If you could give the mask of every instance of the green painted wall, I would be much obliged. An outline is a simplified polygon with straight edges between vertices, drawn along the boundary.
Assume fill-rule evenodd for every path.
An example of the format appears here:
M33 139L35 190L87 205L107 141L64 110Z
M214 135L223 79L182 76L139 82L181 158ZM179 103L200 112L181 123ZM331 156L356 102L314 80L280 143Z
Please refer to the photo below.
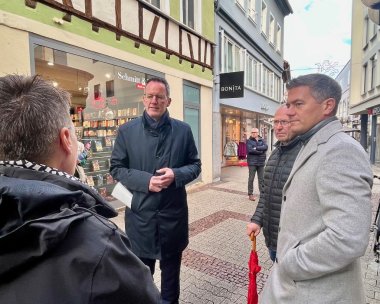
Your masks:
M202 67L195 65L192 69L190 63L184 60L179 65L179 58L172 55L170 59L166 59L166 53L157 50L156 54L152 54L150 47L141 44L139 49L134 47L134 41L131 40L125 37L121 37L121 41L117 41L113 32L101 28L98 33L94 32L90 23L73 16L71 22L65 22L63 30L82 36L136 55L161 63L165 65L208 80L212 80L212 73L208 68L202 73ZM63 13L53 8L51 8L40 3L37 3L36 10L25 6L24 0L0 0L0 10L6 11L15 14L61 29L63 27L54 23L52 18L56 17L63 16ZM178 4L178 14L179 12L179 1ZM208 3L213 1L207 0Z
M182 0L171 0L170 3L170 16L179 22L180 22L180 1Z
M202 35L208 39L209 40L214 42L215 37L214 34L214 15L215 17L214 10L214 1L212 0L203 0L202 3Z

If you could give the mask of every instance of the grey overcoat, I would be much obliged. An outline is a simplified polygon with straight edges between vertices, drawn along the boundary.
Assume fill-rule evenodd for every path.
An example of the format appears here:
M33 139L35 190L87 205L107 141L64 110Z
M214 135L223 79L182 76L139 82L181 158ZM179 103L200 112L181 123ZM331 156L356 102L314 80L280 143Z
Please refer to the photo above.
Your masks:
M371 219L371 191L373 175L367 155L359 143L342 131L342 125L337 119L321 128L300 151L283 191L283 198L277 252L277 258L263 291L260 304L332 303L357 304L365 303L360 261L360 257L364 254L368 244Z

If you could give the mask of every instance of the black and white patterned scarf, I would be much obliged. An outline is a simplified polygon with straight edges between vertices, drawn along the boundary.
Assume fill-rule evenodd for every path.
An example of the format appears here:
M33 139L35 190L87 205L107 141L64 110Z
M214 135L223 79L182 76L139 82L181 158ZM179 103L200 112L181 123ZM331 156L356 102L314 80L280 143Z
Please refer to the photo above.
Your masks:
M15 167L29 169L41 172L45 172L56 175L64 177L74 181L78 181L82 183L78 178L71 175L67 173L54 168L52 168L46 165L40 164L39 164L25 160L20 160L14 161L10 160L12 161L0 161L0 166L11 167Z

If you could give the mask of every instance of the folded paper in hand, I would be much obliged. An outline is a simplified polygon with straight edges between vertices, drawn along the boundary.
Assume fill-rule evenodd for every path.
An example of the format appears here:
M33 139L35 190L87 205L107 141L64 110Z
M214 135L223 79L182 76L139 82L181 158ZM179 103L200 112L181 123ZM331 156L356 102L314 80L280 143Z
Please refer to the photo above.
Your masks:
M133 195L121 182L118 182L114 188L111 194L114 197L119 200L123 203L129 208L131 208L131 204Z

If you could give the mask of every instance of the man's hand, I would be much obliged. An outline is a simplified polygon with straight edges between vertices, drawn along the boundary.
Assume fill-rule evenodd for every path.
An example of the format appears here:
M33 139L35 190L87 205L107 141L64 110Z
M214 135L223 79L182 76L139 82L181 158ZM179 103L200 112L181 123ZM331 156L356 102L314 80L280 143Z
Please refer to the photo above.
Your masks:
M159 192L163 189L167 188L173 183L174 179L174 173L172 169L168 168L163 168L156 171L159 176L152 176L150 180L149 189L149 191L154 192Z
M247 229L246 231L248 236L250 236L252 232L253 232L256 237L260 232L261 230L261 226L257 225L259 224L254 223L250 223L248 224L247 225Z

